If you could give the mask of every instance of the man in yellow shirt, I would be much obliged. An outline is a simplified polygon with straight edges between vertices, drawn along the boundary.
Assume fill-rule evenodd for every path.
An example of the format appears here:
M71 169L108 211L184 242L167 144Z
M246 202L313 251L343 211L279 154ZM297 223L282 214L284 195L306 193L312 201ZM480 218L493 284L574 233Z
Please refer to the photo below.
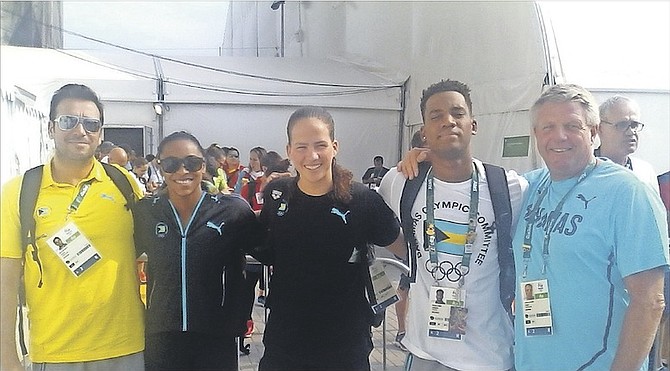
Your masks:
M96 148L101 142L101 127L104 121L103 108L95 92L83 85L68 84L57 90L51 100L48 131L55 144L55 154L44 167L35 209L33 216L36 222L34 246L29 245L24 255L18 204L22 177L17 177L6 184L2 191L2 223L0 248L1 294L1 370L23 370L17 354L15 337L17 298L20 279L23 271L29 322L29 353L34 366L47 370L143 370L144 329L142 304L140 300L134 253L132 216L124 196L94 156ZM140 189L125 171L135 195L141 197ZM53 242L57 236L65 244L62 248Z

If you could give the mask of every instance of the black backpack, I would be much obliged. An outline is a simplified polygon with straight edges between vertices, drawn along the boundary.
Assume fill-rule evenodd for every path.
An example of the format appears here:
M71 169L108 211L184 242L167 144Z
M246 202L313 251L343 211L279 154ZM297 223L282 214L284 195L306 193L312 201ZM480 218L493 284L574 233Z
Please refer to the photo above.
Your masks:
M512 247L512 214L509 191L505 170L495 165L483 163L493 206L495 220L494 225L497 230L498 258L500 269L500 301L510 317L512 317L512 303L515 291L516 277ZM430 163L422 162L419 166L419 176L405 182L400 203L400 213L401 225L406 242L410 248L410 281L415 283L416 271L416 260L412 254L418 249L418 242L414 235L411 214L412 207L430 167Z
M23 178L20 191L19 202L19 217L21 226L22 246L23 255L25 255L28 245L32 245L32 259L37 263L41 275L42 270L42 266L35 243L35 232L36 222L34 218L34 212L39 191L41 184L44 165L40 165L26 171ZM105 171L126 199L126 208L131 209L137 200L132 187L127 177L117 168L112 165L105 163L101 163ZM24 287L19 292L19 309L21 312L19 316L19 328L20 344L23 355L27 355L27 351L23 331L23 321L22 308L25 303L25 298ZM42 279L40 276L38 287L42 286Z

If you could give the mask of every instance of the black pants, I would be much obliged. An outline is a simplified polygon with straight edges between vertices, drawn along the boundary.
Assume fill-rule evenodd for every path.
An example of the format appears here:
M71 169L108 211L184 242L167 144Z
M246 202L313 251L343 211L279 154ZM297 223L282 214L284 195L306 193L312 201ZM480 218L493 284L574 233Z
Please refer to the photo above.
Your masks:
M237 370L237 351L234 337L224 337L219 335L185 332L164 332L164 333L146 334L145 359L146 371L163 370Z
M272 371L289 370L293 371L306 370L317 370L366 371L370 370L369 356L370 352L357 354L353 354L335 359L331 357L320 357L317 355L310 355L310 357L298 357L294 356L289 352L279 350L274 351L266 347L263 355L259 363L258 371Z

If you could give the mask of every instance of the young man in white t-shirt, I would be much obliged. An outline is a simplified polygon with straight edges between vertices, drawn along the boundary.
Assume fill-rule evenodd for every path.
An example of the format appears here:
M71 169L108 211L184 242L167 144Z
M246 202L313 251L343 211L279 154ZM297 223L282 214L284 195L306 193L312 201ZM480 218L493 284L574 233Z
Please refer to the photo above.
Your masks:
M414 270L409 299L406 334L401 343L410 351L405 370L508 370L513 368L513 333L511 317L501 301L497 237L489 186L482 162L472 158L471 137L477 133L477 123L472 116L472 105L469 88L459 81L445 80L432 85L424 91L421 101L421 111L424 123L421 131L426 147L427 158L432 165L411 208L411 215L418 248L409 255ZM406 178L394 167L384 178L378 191L395 212L400 216L400 202ZM506 173L513 215L518 215L527 182L513 171ZM431 202L435 207L426 208Z

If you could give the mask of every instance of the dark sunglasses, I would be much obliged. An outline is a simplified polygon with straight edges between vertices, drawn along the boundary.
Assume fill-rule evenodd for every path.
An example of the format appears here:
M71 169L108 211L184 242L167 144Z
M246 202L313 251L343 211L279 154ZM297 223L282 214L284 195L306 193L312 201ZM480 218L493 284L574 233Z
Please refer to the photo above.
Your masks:
M184 158L170 157L159 159L159 164L163 170L167 173L173 173L179 170L181 168L182 164L186 170L190 172L201 170L204 163L204 158L193 155L189 155Z
M632 120L627 120L621 121L617 123L611 123L607 121L603 120L600 122L610 125L614 126L617 130L623 132L630 128L632 132L636 133L642 131L644 127L644 124L640 122Z
M60 130L67 131L74 129L80 122L84 128L86 132L93 133L98 132L102 126L102 122L98 119L94 118L82 117L71 115L61 115L54 119Z

